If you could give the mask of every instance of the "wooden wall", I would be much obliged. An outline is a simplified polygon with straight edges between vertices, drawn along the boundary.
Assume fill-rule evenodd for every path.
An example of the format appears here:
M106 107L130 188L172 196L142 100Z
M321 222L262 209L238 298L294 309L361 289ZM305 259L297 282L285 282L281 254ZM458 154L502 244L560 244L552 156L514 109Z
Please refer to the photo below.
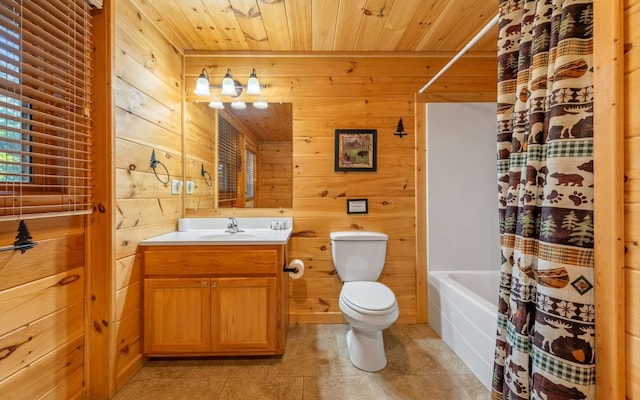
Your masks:
M26 252L10 251L0 253L0 397L13 399L56 398L80 398L84 395L85 309L85 217L41 218L27 221L28 227L36 246ZM12 246L16 236L18 221L0 223L0 246Z
M216 140L215 131L218 115L214 109L208 107L206 103L186 103L185 114L186 123L185 125L186 147L185 182L190 180L194 182L194 194L185 194L185 206L190 209L211 208L217 204L217 186L216 181L217 171ZM202 172L203 168L207 173L203 179Z
M418 286L416 264L416 191L415 93L451 59L447 56L437 57L391 57L379 56L353 57L342 55L293 57L285 55L245 57L222 54L209 55L188 52L185 56L186 96L188 102L200 100L189 91L202 68L207 68L212 83L219 82L228 67L236 73L256 68L262 83L269 87L263 91L265 101L293 103L293 205L281 212L294 218L294 233L290 245L289 258L301 258L307 266L303 279L290 281L290 322L313 323L344 322L338 306L338 296L341 286L332 264L329 232L343 230L362 230L381 231L389 234L387 262L380 280L395 292L400 306L400 322L415 322L419 319L417 296L419 290L426 294L426 286ZM334 172L334 133L339 129L372 128L378 131L377 172ZM448 71L448 78L434 84L435 91L453 94L449 100L461 100L470 93L495 93L496 60L489 58L463 58ZM370 213L363 215L346 213L347 198L368 198ZM278 215L280 209L238 210L235 215ZM187 211L190 216L225 215L225 210L207 210ZM409 136L402 138L393 135L400 117ZM236 79L247 79L234 73Z
M627 354L626 371L627 399L640 399L640 241L640 115L638 111L640 107L640 0L626 0L624 16L625 40L625 130L624 134L625 162L625 242L626 254L625 258L626 302L626 350Z
M292 142L288 141L280 142L260 142L257 157L257 161L256 206L262 208L292 208L292 181L293 177L292 172L293 168L292 161Z
M166 166L167 172L161 165L155 169L160 180L183 179L183 142L182 55L153 24L149 19L128 1L116 1L115 6L115 138L115 227L115 264L113 268L113 278L115 283L113 323L116 328L116 351L115 370L117 387L122 386L142 363L141 351L140 300L140 259L135 255L140 240L177 229L177 220L183 213L183 196L171 194L170 183L162 184L150 167L151 152L155 150L155 158Z

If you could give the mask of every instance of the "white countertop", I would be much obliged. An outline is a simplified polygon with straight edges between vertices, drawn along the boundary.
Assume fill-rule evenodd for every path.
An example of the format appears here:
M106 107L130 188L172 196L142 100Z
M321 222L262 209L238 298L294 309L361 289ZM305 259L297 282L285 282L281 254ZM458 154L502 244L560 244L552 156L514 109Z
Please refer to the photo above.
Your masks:
M292 218L237 218L238 226L242 231L235 233L226 232L226 226L229 222L229 218L186 218L179 221L180 230L143 240L139 245L148 246L173 245L269 245L286 244L292 234ZM287 229L270 229L272 221L284 222Z
M148 246L153 245L257 245L280 244L286 244L292 233L291 229L280 230L264 229L247 229L243 232L233 233L228 233L221 229L195 229L190 231L182 232L178 231L165 234L147 239L140 242L140 245Z

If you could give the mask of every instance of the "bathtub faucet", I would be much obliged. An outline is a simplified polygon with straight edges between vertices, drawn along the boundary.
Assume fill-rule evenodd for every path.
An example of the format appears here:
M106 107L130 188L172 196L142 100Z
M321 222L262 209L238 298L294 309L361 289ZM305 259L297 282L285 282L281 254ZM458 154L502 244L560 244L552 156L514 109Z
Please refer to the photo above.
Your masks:
M228 225L228 229L225 231L231 233L243 232L243 230L238 227L238 224L236 218L230 217L229 218L230 222Z

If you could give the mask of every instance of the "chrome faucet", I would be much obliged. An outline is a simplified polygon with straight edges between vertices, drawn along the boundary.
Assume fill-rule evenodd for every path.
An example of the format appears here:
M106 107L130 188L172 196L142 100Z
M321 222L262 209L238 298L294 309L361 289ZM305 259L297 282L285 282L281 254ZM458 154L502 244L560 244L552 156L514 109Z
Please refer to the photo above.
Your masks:
M230 217L229 218L230 222L228 225L228 229L225 231L231 233L243 232L243 230L238 227L238 224L236 218Z

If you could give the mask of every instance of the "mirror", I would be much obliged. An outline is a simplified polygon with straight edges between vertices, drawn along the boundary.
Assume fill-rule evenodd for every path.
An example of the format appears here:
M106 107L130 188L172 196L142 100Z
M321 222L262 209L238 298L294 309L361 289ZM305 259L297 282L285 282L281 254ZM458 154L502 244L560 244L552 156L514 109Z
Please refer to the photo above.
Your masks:
M292 103L270 103L266 109L255 108L249 103L245 109L233 109L228 102L224 104L224 109L216 110L211 108L205 103L191 103L186 106L185 143L185 208L190 209L217 208L292 208ZM230 137L240 138L236 143Z

